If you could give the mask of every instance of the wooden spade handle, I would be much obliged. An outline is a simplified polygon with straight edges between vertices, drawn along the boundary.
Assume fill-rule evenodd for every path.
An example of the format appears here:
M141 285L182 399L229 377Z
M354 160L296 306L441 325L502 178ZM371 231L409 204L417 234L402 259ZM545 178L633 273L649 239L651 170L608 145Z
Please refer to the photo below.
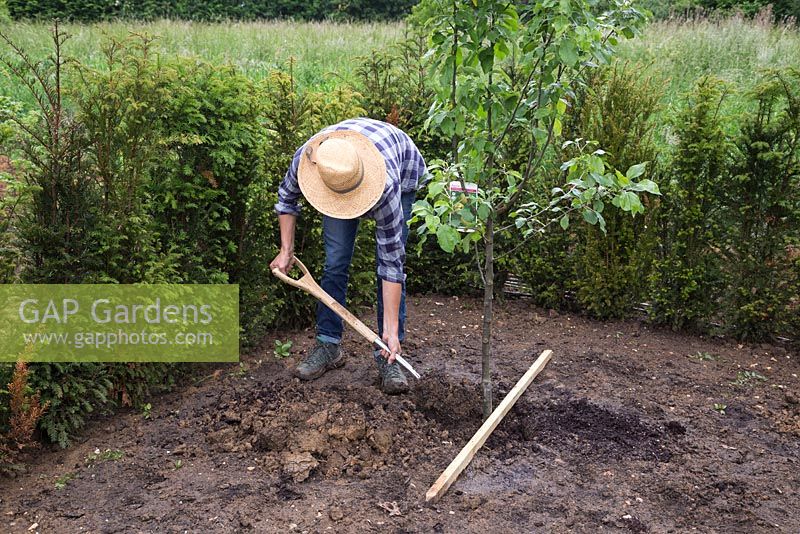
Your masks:
M293 260L303 274L302 278L296 279L292 278L286 275L276 268L272 270L273 274L286 283L303 290L316 298L333 311L370 342L373 343L380 337L345 308L318 285L304 264L294 255Z

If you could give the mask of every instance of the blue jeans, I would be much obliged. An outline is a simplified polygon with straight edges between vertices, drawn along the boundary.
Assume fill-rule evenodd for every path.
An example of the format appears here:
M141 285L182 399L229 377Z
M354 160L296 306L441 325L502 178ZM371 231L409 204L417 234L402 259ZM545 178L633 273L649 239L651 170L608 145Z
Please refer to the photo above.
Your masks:
M338 302L345 305L350 266L360 219L337 219L323 215L323 235L326 258L321 287ZM317 339L324 342L340 343L344 326L341 318L321 303L317 305ZM402 238L405 246L408 234L408 223L416 192L412 191L400 194L404 220ZM379 336L383 337L383 303L381 279L377 277L377 319ZM403 283L399 313L398 337L401 343L404 339L404 326L406 314L405 295L405 283Z

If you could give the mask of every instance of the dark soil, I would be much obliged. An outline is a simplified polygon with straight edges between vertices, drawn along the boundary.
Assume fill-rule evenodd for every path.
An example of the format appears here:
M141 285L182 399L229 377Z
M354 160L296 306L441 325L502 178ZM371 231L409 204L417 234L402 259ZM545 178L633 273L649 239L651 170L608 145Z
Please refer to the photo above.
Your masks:
M137 411L96 420L70 450L40 450L22 475L0 481L0 530L15 532L509 532L800 532L800 400L798 355L781 347L740 345L730 340L706 339L653 329L638 321L602 323L541 310L519 300L498 305L495 385L498 402L546 347L555 355L438 505L425 505L424 493L480 425L480 307L475 300L444 297L411 298L407 357L424 376L406 396L386 397L377 389L377 373L366 344L347 333L348 364L312 383L299 383L289 371L314 343L311 330L276 335L296 341L290 358L278 361L272 354L273 339L265 339L264 349L242 358L246 367L226 366L195 386L155 399L149 419ZM732 384L743 370L764 375ZM119 460L102 455L107 449L123 452Z

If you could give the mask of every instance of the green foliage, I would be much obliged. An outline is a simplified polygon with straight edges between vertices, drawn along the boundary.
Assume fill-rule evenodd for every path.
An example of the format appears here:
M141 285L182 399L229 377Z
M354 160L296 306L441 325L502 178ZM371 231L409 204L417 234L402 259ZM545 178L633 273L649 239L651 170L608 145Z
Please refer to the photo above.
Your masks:
M261 85L246 79L229 66L217 66L189 57L162 58L150 48L152 40L145 35L107 43L103 51L105 64L99 69L65 61L61 51L67 36L56 29L53 38L56 53L45 62L36 62L12 43L17 59L8 58L5 64L29 84L39 108L32 122L10 113L20 140L8 137L8 146L23 146L25 182L32 184L30 205L18 223L21 247L29 260L19 276L31 282L176 283L241 283L243 344L257 339L266 327L310 321L313 301L288 288L269 273L268 265L277 250L277 226L273 206L278 185L295 149L323 126L364 112L358 105L358 95L346 89L297 95L291 75L276 74ZM65 446L90 413L123 404L138 405L149 393L172 384L186 366L157 365L45 364L32 366L32 382L51 405L40 425L50 439ZM374 246L368 239L355 256L352 299L361 302L374 299ZM311 209L300 225L298 252L312 269L322 267L320 216Z
M290 351L293 344L290 339L285 342L275 339L275 347L273 351L274 355L279 359L288 357L290 355Z
M437 98L429 114L429 125L458 140L458 162L433 162L434 181L429 185L427 198L415 204L415 219L427 233L435 234L444 251L452 252L457 246L467 252L491 231L495 219L511 215L514 226L526 237L543 230L556 214L566 228L572 211L579 211L586 221L605 226L600 199L606 197L623 210L637 213L641 207L635 194L623 188L636 186L631 180L620 173L606 174L601 152L581 155L563 166L569 187L552 191L553 200L543 205L533 200L516 209L533 182L540 180L555 140L562 136L563 122L573 87L587 65L603 61L611 54L618 35L634 35L631 26L639 21L637 12L620 3L620 10L596 20L590 10L595 2L560 3L556 9L550 2L517 8L507 4L487 2L464 8L455 6L451 15L445 2L439 6L439 19L433 18L434 69L439 81ZM482 190L475 200L449 193L447 183L458 180L478 183ZM449 222L455 219L465 221L471 231L458 235ZM456 35L446 22L452 19L464 32ZM608 40L603 32L611 32Z
M546 308L561 309L567 308L571 303L566 300L566 296L574 279L574 271L572 253L574 234L564 231L559 227L551 227L544 231L539 238L531 241L512 254L509 258L509 270L523 279L531 288L532 300L537 304Z
M410 11L416 0L351 0L345 3L332 0L315 0L303 2L296 0L265 0L242 2L227 0L207 0L199 1L177 0L74 0L67 2L60 0L7 0L8 11L15 20L23 19L46 20L57 19L90 22L119 18L149 20L162 18L201 21L241 20L291 18L310 20L332 19L337 20L377 20L401 18Z
M19 272L24 268L26 258L20 248L19 237L19 222L27 210L36 187L28 183L19 176L19 167L24 166L26 161L15 158L20 154L16 149L9 152L15 159L5 156L0 157L0 283L12 283L18 279ZM20 105L7 97L0 97L0 146L9 146L17 134L18 127L9 117L23 119L24 115Z
M752 386L754 382L759 381L766 381L767 379L765 376L755 371L751 371L741 371L737 372L737 376L735 380L730 384L737 386L744 387L748 387Z
M72 472L68 472L63 475L59 476L56 480L54 484L55 489L60 490L64 489L67 485L78 473Z
M731 283L724 296L727 329L742 339L763 339L773 333L788 332L791 327L790 322L797 312L792 305L800 292L800 285L790 252L800 239L800 121L800 70L769 72L752 95L758 105L756 111L744 119L741 133L736 142L740 153L731 181L724 190L726 208L730 211L730 222L723 251Z
M718 247L724 230L722 218L721 193L731 181L732 147L719 114L726 88L724 83L711 77L700 80L685 109L679 115L676 127L678 142L664 194L664 200L656 223L661 240L654 271L649 277L652 306L651 315L655 321L677 328L702 325L697 323L712 320L717 308L716 299L726 282Z
M605 212L606 231L587 226L576 232L576 243L572 253L574 270L574 288L577 305L595 316L603 318L624 317L630 313L634 305L645 300L646 281L642 274L650 271L649 263L655 242L651 222L652 210L648 210L643 217L630 218L617 211ZM653 117L661 95L650 77L644 75L645 68L640 65L618 64L594 77L576 101L575 117L568 122L572 136L594 139L607 151L609 164L616 169L627 169L641 161L654 162L656 158ZM655 164L650 164L643 177L654 178ZM647 195L643 202L652 206L657 198Z
M40 421L40 427L50 440L64 447L68 446L71 434L83 426L88 415L111 404L110 395L114 385L108 374L108 366L103 364L53 363L53 364L30 365L31 372L29 379L32 389L41 393L42 400L50 403L49 408Z
M107 461L116 461L122 459L124 456L124 452L117 449L107 449L103 451L97 449L85 458L85 463L90 466Z

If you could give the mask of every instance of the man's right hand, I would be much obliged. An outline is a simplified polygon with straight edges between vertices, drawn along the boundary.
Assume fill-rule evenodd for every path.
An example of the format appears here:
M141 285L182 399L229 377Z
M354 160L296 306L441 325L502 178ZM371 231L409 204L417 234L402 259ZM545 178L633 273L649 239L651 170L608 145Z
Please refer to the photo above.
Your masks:
M292 251L284 251L282 248L281 251L270 264L270 270L278 269L280 271L284 274L288 275L289 270L291 269L294 263L294 255Z

